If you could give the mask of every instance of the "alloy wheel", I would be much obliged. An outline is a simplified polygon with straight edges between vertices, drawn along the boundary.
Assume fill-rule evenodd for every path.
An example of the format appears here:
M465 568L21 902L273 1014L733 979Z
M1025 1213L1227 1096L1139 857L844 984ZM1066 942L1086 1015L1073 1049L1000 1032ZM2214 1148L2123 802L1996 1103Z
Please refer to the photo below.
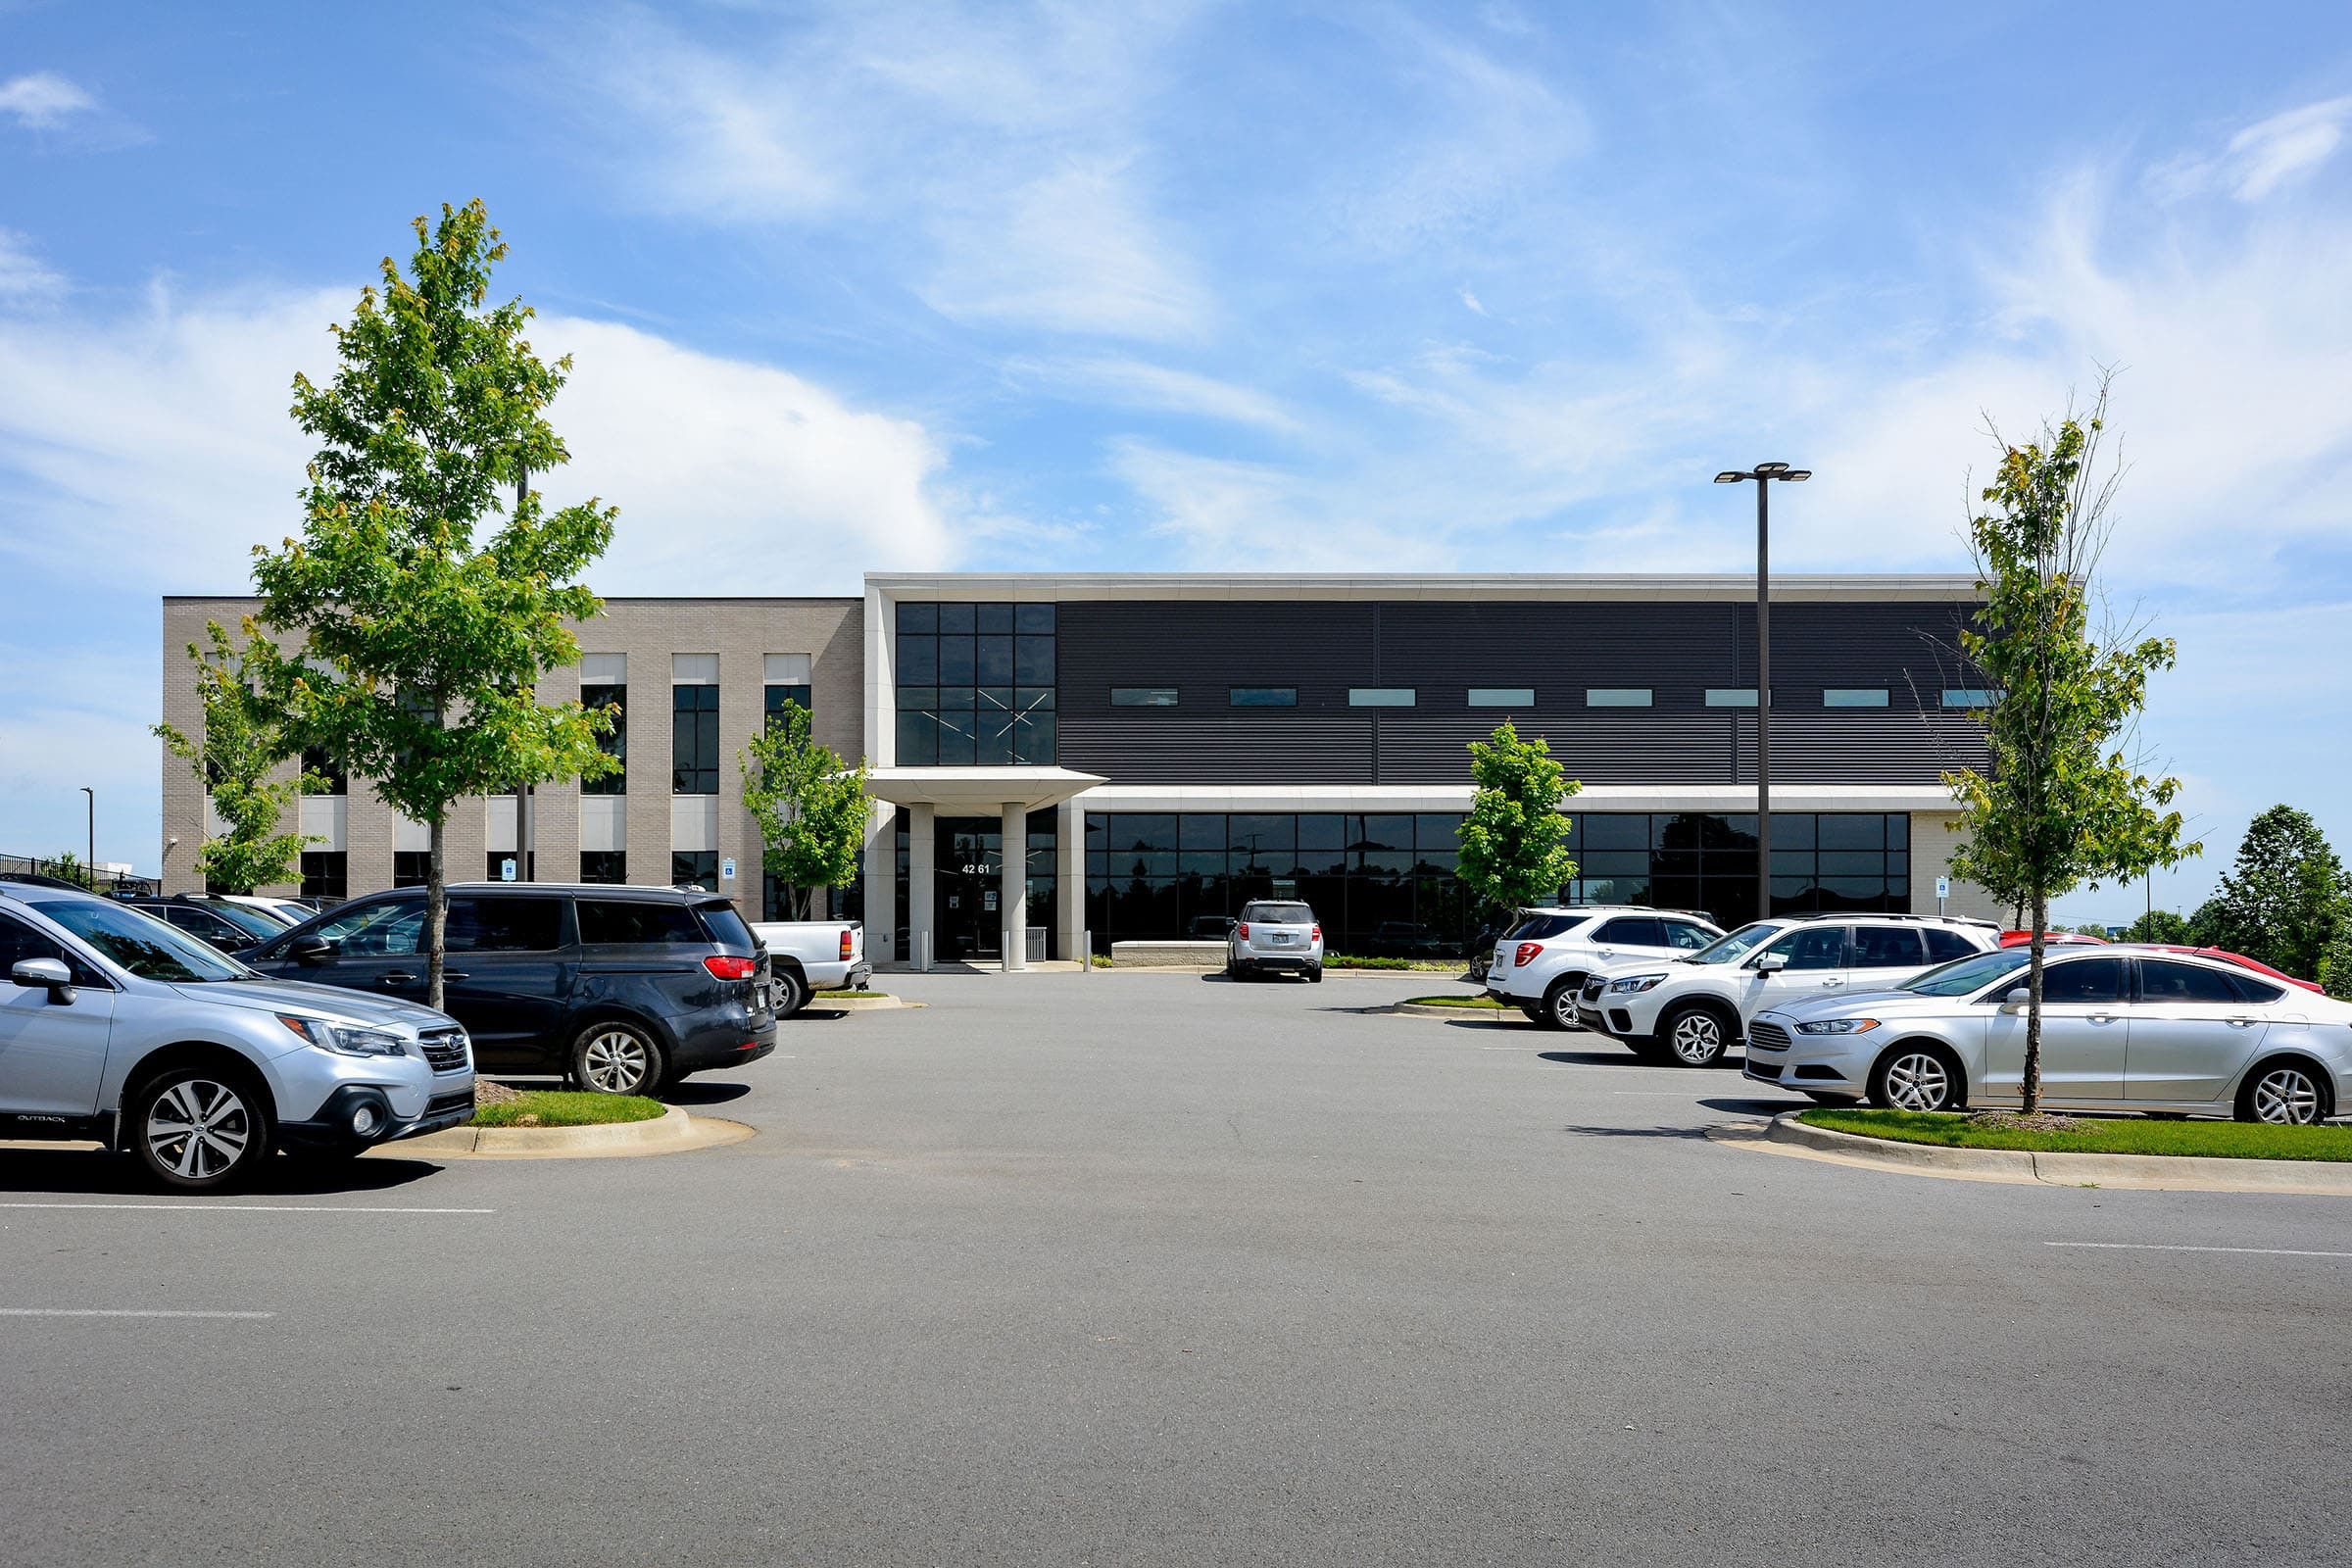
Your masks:
M245 1153L255 1135L254 1117L244 1099L230 1086L213 1079L191 1078L171 1085L151 1105L142 1131L152 1159L161 1168L188 1181L209 1181L220 1177Z
M1579 987L1575 984L1563 984L1554 990L1551 1005L1554 1017L1559 1027L1569 1030L1578 1027L1577 999Z
M1677 1058L1687 1065L1703 1066L1710 1064L1724 1053L1723 1028L1715 1017L1705 1012L1687 1012L1675 1021L1669 1037L1670 1047Z
M595 1033L582 1053L581 1069L589 1088L607 1094L636 1094L645 1085L651 1070L651 1056L645 1042L627 1029L612 1028Z
M1937 1056L1925 1053L1911 1053L1898 1057L1888 1064L1885 1076L1886 1095L1896 1108L1909 1111L1936 1111L1945 1108L1951 1094L1951 1078L1945 1063Z
M2281 1067L2265 1074L2256 1086L2251 1100L2256 1119L2269 1123L2306 1125L2321 1121L2322 1108L2319 1089L2308 1074L2297 1068Z

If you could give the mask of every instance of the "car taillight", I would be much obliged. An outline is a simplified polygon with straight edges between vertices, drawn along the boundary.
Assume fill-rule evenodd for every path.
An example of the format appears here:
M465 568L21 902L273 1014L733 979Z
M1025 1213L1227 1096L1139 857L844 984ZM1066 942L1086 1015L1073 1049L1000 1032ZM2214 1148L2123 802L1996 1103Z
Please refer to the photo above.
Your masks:
M1514 956L1514 966L1524 966L1533 961L1544 950L1541 943L1521 943L1517 948Z
M1310 927L1310 941L1319 942L1323 939L1319 924Z
M751 978L757 965L754 958L712 954L702 960L707 970L714 977L724 980L739 980Z
M841 932L839 944L839 958L845 962L853 957L853 932L845 927Z
M1236 936L1245 941L1249 938L1250 928L1245 921L1236 925Z

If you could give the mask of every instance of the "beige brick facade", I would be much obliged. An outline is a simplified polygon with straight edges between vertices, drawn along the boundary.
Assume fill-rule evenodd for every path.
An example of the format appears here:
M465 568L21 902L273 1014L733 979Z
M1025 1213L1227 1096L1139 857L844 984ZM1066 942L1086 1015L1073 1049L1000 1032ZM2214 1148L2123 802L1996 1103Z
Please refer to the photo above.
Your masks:
M862 603L858 599L612 599L603 615L575 629L583 653L626 655L629 698L627 792L624 796L627 874L636 883L669 882L674 800L670 790L672 654L713 654L718 657L721 758L715 839L716 855L736 861L737 879L720 887L753 919L760 912L760 845L744 804L737 755L763 723L767 654L809 655L814 736L848 758L862 756ZM164 602L165 718L194 736L202 723L181 649L200 638L209 618L232 631L257 605L243 598L169 598ZM391 887L400 817L356 777L346 807L345 842L347 890L353 895ZM197 887L192 861L204 831L205 798L189 767L167 754L163 765L163 871L167 892ZM532 803L536 875L542 881L575 881L580 873L581 797L575 782L541 786ZM447 825L447 861L453 881L481 879L489 870L490 806L479 797L456 805ZM574 666L550 673L539 688L543 701L577 699L581 672Z

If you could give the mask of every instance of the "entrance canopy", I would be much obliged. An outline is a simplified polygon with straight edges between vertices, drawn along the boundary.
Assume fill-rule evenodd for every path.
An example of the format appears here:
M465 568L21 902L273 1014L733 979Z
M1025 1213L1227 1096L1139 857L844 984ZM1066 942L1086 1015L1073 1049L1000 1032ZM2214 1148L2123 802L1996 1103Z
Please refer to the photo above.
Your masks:
M1060 804L1107 781L1102 777L1054 766L1000 766L875 767L868 774L867 791L872 798L901 806L931 806L944 815L994 815L1009 806L1034 810Z

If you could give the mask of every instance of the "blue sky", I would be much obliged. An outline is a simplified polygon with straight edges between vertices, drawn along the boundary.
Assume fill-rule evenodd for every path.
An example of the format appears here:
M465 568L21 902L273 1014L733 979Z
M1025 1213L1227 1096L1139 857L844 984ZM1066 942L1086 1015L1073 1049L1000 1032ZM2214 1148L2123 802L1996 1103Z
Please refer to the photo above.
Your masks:
M577 459L554 488L622 507L602 592L849 592L863 568L1746 570L1753 527L1743 495L1707 485L1718 467L1784 457L1819 474L1776 510L1775 564L1793 570L1960 569L1967 472L1987 463L1986 419L2023 431L2113 365L2126 476L2106 573L2119 610L2180 639L2142 738L2178 773L2208 854L2155 890L2177 907L2203 897L2253 811L2287 799L2352 848L2343 630L2352 620L2352 20L2339 6L2099 5L1951 8L1161 5L160 6L0 3L0 850L80 845L83 783L99 788L101 858L157 860L157 595L244 589L248 546L291 531L304 453L286 394L415 214L479 194L514 246L501 284L540 309L539 345L579 359L556 416ZM2070 899L2069 919L2136 912L2138 889Z

